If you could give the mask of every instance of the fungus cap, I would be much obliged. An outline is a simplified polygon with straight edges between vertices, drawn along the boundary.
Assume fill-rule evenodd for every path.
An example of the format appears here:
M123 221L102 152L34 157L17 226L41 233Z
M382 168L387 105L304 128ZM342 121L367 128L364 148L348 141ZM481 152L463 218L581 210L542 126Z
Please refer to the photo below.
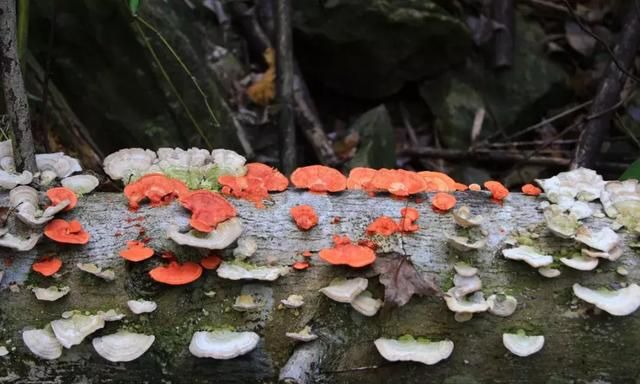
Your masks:
M134 175L138 175L143 173L151 167L156 158L155 152L138 148L125 148L127 149L122 149L109 155L104 159L103 164L104 171L112 180L119 180L123 179L127 182L130 177Z
M180 201L183 206L192 212L190 223L192 227L201 232L210 232L214 230L218 224L236 216L236 208L231 204L220 194L206 190L197 190L180 197Z
M98 178L92 175L86 174L81 175L76 175L64 178L61 181L62 186L71 190L78 195L82 195L87 194L91 192L98 187L99 183Z
M455 272L461 276L466 277L470 277L476 275L478 271L478 268L473 267L466 263L462 262L457 262L454 266Z
M341 237L341 236L334 235L333 239L335 246L332 248L327 248L320 250L319 257L326 262L333 265L347 265L356 268L364 267L373 263L376 258L375 252L371 249L365 246L351 244L350 239L346 236Z
M100 267L93 263L77 263L76 266L79 269L90 274L108 281L112 281L115 280L115 272L111 269L104 269Z
M63 187L54 187L56 188L51 188L46 191L46 195L54 206L57 205L66 200L70 201L64 209L64 211L70 210L76 206L77 202L77 197L74 191L70 189Z
M290 308L298 308L304 305L304 301L303 296L294 294L287 296L287 299L285 299L281 300L281 302L285 307Z
M477 275L473 275L468 277L462 276L456 273L453 279L454 288L452 290L452 294L459 298L463 297L471 293L478 291L482 288L482 281Z
M308 230L314 227L318 222L318 217L316 212L314 208L308 205L298 205L290 208L290 213L298 228L302 230Z
M605 252L583 248L581 251L582 255L593 258L603 258L608 260L613 261L617 260L623 253L623 248L620 244L609 251Z
M214 255L208 255L200 260L200 265L205 269L210 270L214 270L218 268L222 262L222 258L220 256Z
M293 185L297 188L304 189L308 189L313 192L338 192L343 191L346 187L346 177L337 170L323 165L312 165L298 168L291 174L290 178Z
M32 269L37 272L44 276L50 276L54 274L59 271L62 265L62 260L57 257L46 257L39 261L32 264Z
M312 333L311 328L310 326L305 326L303 329L297 332L287 332L286 331L285 336L293 339L297 341L307 342L312 341L318 338L318 336L317 335Z
M167 265L159 266L149 271L149 275L154 281L170 285L183 285L188 284L198 279L202 274L202 268L199 264L192 262L186 262L181 264L176 261L172 261Z
M515 334L511 333L504 333L502 338L504 346L513 354L522 357L528 356L538 352L543 348L545 340L544 336L527 336L523 331Z
M34 287L32 290L38 300L45 301L55 301L61 298L70 292L70 287L66 286L58 288L57 286L51 286L47 288Z
M607 182L600 195L600 200L603 206L605 212L609 217L614 218L620 213L616 207L616 205L622 205L627 202L631 202L640 203L640 185L637 179L629 179L622 181L611 181Z
M605 252L609 252L615 247L620 244L621 240L620 236L609 227L603 227L598 231L594 231L584 226L580 226L577 230L575 238L578 241L592 248Z
M3 247L13 249L17 251L29 251L35 247L41 237L41 234L32 233L26 238L19 237L9 233L5 233L4 235L0 236L0 247Z
M155 336L135 333L124 331L119 331L113 334L94 338L92 344L96 352L105 359L112 362L127 362L135 360L144 354L151 346L155 340Z
M32 353L40 358L47 360L54 360L60 357L63 349L62 345L55 336L48 325L45 329L38 329L24 330L22 333L22 338L24 343L31 352Z
M504 249L503 248L502 253L505 258L513 260L519 260L524 261L531 266L535 268L545 267L553 263L553 257L548 255L540 254L535 248L528 246L521 246L516 248Z
M57 152L53 153L36 154L35 157L37 167L40 172L51 171L55 173L56 177L61 178L69 177L73 173L83 171L78 159L66 155L62 152Z
M541 194L542 190L532 184L526 184L522 186L521 190L523 194L531 196L537 196Z
M84 244L88 243L90 235L85 231L83 229L79 221L75 220L67 221L60 219L55 219L48 223L44 230L44 233L46 237L59 243L72 244Z
M100 315L86 315L75 313L72 316L66 319L61 319L55 320L50 323L55 336L62 345L66 348L79 344L83 341L85 337L104 327L105 323L104 317Z
M495 181L488 181L483 184L485 188L491 192L493 200L503 200L510 194L507 188L499 182Z
M578 270L585 271L589 271L594 269L598 266L599 262L598 258L594 258L582 255L575 255L570 258L563 257L559 259L563 264L571 268Z
M400 229L398 224L391 218L387 216L381 216L376 218L373 222L368 225L366 229L367 234L372 235L376 234L383 236L389 236L399 231Z
M350 170L346 185L348 190L372 190L374 189L371 184L371 180L375 177L377 170L371 168L361 167L355 167Z
M257 303L252 295L243 294L236 297L234 304L231 306L234 310L242 312L256 310L262 307L259 303Z
M382 306L383 302L382 300L373 298L371 292L365 290L356 296L351 302L351 306L358 312L365 316L371 317L375 315Z
M385 191L396 196L407 196L419 193L424 191L426 187L426 182L420 175L414 172L401 169L379 169L371 181L371 185L374 191Z
M426 185L424 191L427 192L451 192L459 188L458 184L452 178L445 174L441 172L427 171L422 171L417 173L425 180Z
M626 316L636 311L640 306L640 286L634 283L626 287L615 291L605 290L593 290L582 286L577 283L573 285L573 293L579 298L615 316Z
M437 192L432 198L431 203L434 208L440 211L447 211L455 207L457 201L455 197L448 193L442 192Z
M480 239L473 242L470 242L468 237L445 234L445 238L446 237L450 246L455 249L462 252L467 252L481 249L485 247L486 243L486 239Z
M484 312L488 310L488 305L482 292L478 291L467 297L457 297L455 294L455 287L450 289L444 297L447 307L453 312L466 312L471 313Z
M417 340L412 337L407 335L397 339L379 338L373 341L379 353L388 361L412 361L422 363L428 365L433 365L449 357L453 350L454 346L453 342L449 340L445 340L437 342L426 341L419 339Z
M119 252L119 255L123 258L129 261L135 262L139 262L148 259L154 255L154 251L152 248L146 247L144 242L136 241L135 240L127 242L127 247Z
M28 171L24 171L20 174L16 174L7 172L3 170L0 170L0 188L8 190L15 188L18 185L23 185L30 184L33 179L32 173Z
M507 317L513 314L517 307L518 302L516 298L512 296L508 295L500 294L492 294L487 299L488 309L489 313L494 315L503 317Z
M557 277L561 275L561 271L557 269L548 267L540 267L542 268L538 268L538 273L544 277L549 278L553 278Z
M212 249L210 250L224 249L233 243L243 232L243 226L240 218L234 217L217 225L216 229L206 234L198 233L191 231L184 233L179 232L177 227L171 225L167 231L167 237L179 244L199 248Z
M483 217L480 215L471 216L471 211L469 207L464 205L459 208L453 211L453 217L455 222L463 228L467 228L481 225L483 221Z
M551 205L544 209L543 213L548 229L557 236L564 238L573 238L579 225L577 217L571 214L564 213L562 208L557 205Z
M335 301L343 303L350 303L361 293L366 290L368 283L367 279L358 277L358 278L349 279L337 278L332 280L329 286L320 289L319 292L323 293L326 296Z
M141 299L136 300L128 300L127 305L131 311L135 314L150 313L157 309L157 303L153 301L149 301Z
M216 166L225 174L236 176L243 176L246 172L245 164L247 159L234 151L226 149L215 149L211 151L211 157L215 166Z
M233 250L233 254L236 259L242 260L252 256L257 250L257 243L255 237L251 236L245 236L237 239L237 247Z
M248 264L223 261L216 270L217 275L222 278L233 280L250 280L273 281L284 274L283 268L279 267L256 266L252 266Z
M561 173L549 179L536 179L535 181L544 189L546 197L553 203L559 203L562 197L566 196L572 199L577 198L578 200L591 201L599 197L605 185L602 177L592 170L584 168L578 168L571 171Z
M227 330L219 330L210 332L202 331L195 332L192 338L189 346L189 350L194 356L225 360L234 358L245 354L253 350L257 345L260 339L259 335L254 332L235 332Z

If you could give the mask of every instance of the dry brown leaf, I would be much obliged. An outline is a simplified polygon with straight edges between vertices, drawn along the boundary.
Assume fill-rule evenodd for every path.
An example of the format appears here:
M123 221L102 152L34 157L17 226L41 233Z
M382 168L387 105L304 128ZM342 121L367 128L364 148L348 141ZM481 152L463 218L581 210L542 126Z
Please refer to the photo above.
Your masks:
M391 253L384 256L378 257L373 267L374 271L379 274L379 282L385 286L385 304L392 306L404 306L411 298L415 294L422 296L439 294L441 292L433 276L424 272L419 272L407 257L398 253Z

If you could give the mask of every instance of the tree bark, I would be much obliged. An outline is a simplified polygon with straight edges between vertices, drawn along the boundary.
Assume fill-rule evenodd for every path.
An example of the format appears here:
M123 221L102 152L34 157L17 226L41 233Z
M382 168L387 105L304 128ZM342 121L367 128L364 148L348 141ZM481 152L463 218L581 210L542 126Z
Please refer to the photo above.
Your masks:
M291 22L291 0L276 0L277 9L276 16L276 85L278 109L278 122L281 139L280 152L280 162L282 171L287 175L291 174L296 168L296 153L297 149L296 142L296 132L294 118L293 96L294 90L293 84L294 80L293 48Z
M612 59L599 85L598 90L589 111L588 121L584 125L579 138L571 168L586 167L593 167L600 153L602 143L609 129L611 117L615 110L614 106L618 103L627 76ZM621 40L612 53L619 64L626 70L630 71L640 43L640 14L635 1L631 1L622 30Z
M6 111L10 120L14 157L16 170L20 172L26 170L35 173L37 169L35 159L35 151L32 133L28 102L18 55L16 28L16 5L14 0L0 1L0 75L2 82Z
M640 353L640 312L622 318L592 312L589 305L574 298L570 287L576 282L595 287L640 280L640 261L626 245L636 239L623 233L626 251L618 262L602 261L597 273L562 269L562 276L548 280L523 263L504 259L499 252L508 233L543 222L538 199L512 193L503 204L492 203L487 192L456 193L459 205L470 205L472 212L486 218L482 228L487 231L487 247L475 253L461 254L450 250L443 235L458 231L450 215L433 212L428 203L417 203L354 192L326 195L292 191L273 195L273 204L258 210L249 202L232 200L245 227L243 236L254 236L258 251L247 261L258 264L291 265L305 249L314 253L307 271L293 271L271 283L222 280L211 270L187 286L162 286L150 280L146 271L163 261L157 256L140 263L127 263L117 255L128 240L149 237L149 246L159 253L167 249L181 259L196 259L207 252L181 247L166 239L165 232L169 225L187 225L190 213L176 204L154 208L145 205L137 212L129 212L123 195L103 193L83 196L74 210L61 214L62 219L78 219L92 238L86 246L58 245L44 238L33 251L18 253L0 249L0 259L6 270L0 286L0 345L6 345L11 354L0 359L0 381L24 383L76 382L78 376L86 383L118 382L227 383L276 382L279 377L290 382L337 383L558 383L607 381L614 383L634 383L640 373L636 358ZM369 276L369 289L376 298L383 298L383 288L369 270L330 266L319 260L316 251L331 246L333 234L348 235L354 240L363 239L366 227L375 218L384 214L397 220L406 204L419 210L419 232L402 237L391 237L381 243L384 250L405 251L419 270L433 272L445 290L451 283L453 264L461 259L478 268L485 295L503 291L518 298L518 310L508 319L484 313L465 323L456 323L440 297L413 297L406 306L388 309L372 317L361 316L347 304L333 302L317 291L336 277ZM127 314L126 323L112 322L79 345L64 351L62 358L52 361L39 360L29 353L20 336L25 327L41 328L67 310L105 310L113 308ZM257 332L262 338L257 348L245 356L230 360L197 359L189 354L188 345L193 332L211 326L229 326ZM433 340L450 339L456 344L452 356L434 366L385 362L372 344L377 337L398 337L404 334L428 337ZM157 336L154 345L139 359L129 363L108 363L93 351L90 338L111 333L122 326ZM545 335L545 347L535 355L524 359L509 354L500 342L502 333L521 328ZM319 215L319 226L305 232L298 230L290 218L289 209L301 203L313 206ZM58 277L43 278L30 271L31 264L43 255L57 255L65 262ZM240 292L259 292L265 305L257 312L236 312L230 308ZM55 302L36 301L28 285L47 287L51 285L70 286L70 294ZM115 270L116 280L108 283L76 269L77 262L90 262ZM302 329L307 324L321 337L317 345L299 347L283 333ZM149 315L136 316L127 311L126 301L141 298L157 301L158 309ZM543 230L537 245L545 249L576 248L572 241L561 241ZM306 304L297 310L279 308L279 302L292 294L302 295ZM590 218L584 222L592 229L611 223L609 219ZM10 217L9 226L11 233L22 233L25 229ZM623 264L630 274L625 277L617 275L614 269ZM17 294L6 288L13 281L21 286ZM232 259L231 250L220 252L224 259ZM5 194L0 195L0 205L9 205ZM342 217L339 223L331 224L335 216ZM205 292L217 292L213 298Z

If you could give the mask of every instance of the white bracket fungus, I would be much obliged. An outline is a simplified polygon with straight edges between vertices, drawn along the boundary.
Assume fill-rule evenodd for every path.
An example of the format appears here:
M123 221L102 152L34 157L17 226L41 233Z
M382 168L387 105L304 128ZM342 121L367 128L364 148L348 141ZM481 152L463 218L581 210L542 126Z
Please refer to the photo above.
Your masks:
M538 268L538 273L544 277L549 278L553 278L558 277L561 275L561 271L557 269L549 267L540 267L542 268Z
M99 180L95 176L87 174L78 175L67 177L61 180L62 186L71 190L78 195L82 195L87 194L93 191L99 184Z
M236 176L243 176L246 172L245 166L246 160L244 157L233 151L225 149L215 149L211 151L211 155L213 162L224 174L228 174Z
M75 313L70 318L54 320L50 324L55 336L62 345L66 348L79 344L83 341L85 337L104 327L105 323L105 318L101 315L86 315Z
M455 287L448 291L444 298L448 308L453 312L457 313L462 312L473 313L484 312L488 310L488 305L482 292L478 291L466 297L458 297L454 295Z
M177 226L171 226L167 232L167 237L179 244L198 248L213 249L211 250L223 249L227 247L231 244L242 234L243 228L241 220L235 216L217 225L216 229L206 234L192 230L186 233L179 233Z
M45 360L53 360L59 358L62 354L63 349L62 345L55 336L48 325L45 329L38 329L26 330L22 332L22 338L24 343L33 354Z
M502 253L505 258L515 260L520 260L524 261L531 266L535 268L545 267L553 263L553 258L552 256L540 254L535 248L528 246L521 246L516 248L504 249L503 248Z
M619 214L618 210L615 206L624 206L626 202L640 208L640 185L636 179L630 179L622 181L611 181L607 182L600 196L600 200L606 213L609 217L614 218Z
M125 183L130 181L128 180L131 176L142 174L150 168L156 159L156 154L152 151L139 148L130 148L126 149L122 149L109 155L104 159L103 166L105 173L110 176L113 180L119 180L124 179Z
M575 238L578 241L585 244L591 248L605 252L609 252L621 242L620 236L608 227L604 227L596 232L593 231L585 226L581 226L577 231Z
M13 249L17 251L28 251L34 248L42 235L42 234L31 233L27 238L18 237L9 233L6 233L0 237L0 247L3 247Z
M516 298L512 296L508 295L500 294L492 294L487 299L488 309L489 313L494 315L503 317L507 317L511 315L515 312L518 303Z
M478 269L467 264L463 262L459 262L454 265L454 268L457 274L464 277L470 277L476 275L478 271Z
M28 171L24 171L20 174L15 174L0 170L0 188L8 190L14 188L18 185L23 185L31 183L33 179L33 175Z
M233 250L233 254L235 258L239 260L243 260L252 256L257 250L257 244L255 238L251 236L243 237L238 239L237 243L237 247Z
M92 340L92 344L96 352L102 357L111 362L128 362L136 359L143 355L151 346L155 340L155 336L135 333L124 331L119 331L114 334L101 337L97 337Z
M479 215L472 216L469 206L464 205L459 208L454 210L452 213L454 219L457 224L464 228L467 228L481 225L483 221L483 216Z
M599 262L598 258L595 258L582 255L575 255L570 258L561 257L560 260L561 262L569 267L577 270L586 271L590 271L594 269L598 266Z
M617 246L607 252L603 252L584 248L581 251L583 256L594 258L603 258L612 261L616 261L623 253L623 249L621 246Z
M548 229L554 234L563 238L573 238L579 225L578 219L572 214L566 214L558 205L552 205L544 209L543 213Z
M254 266L240 262L229 262L223 261L216 270L217 275L222 278L233 280L252 280L273 281L287 272L281 267Z
M382 300L373 298L371 292L365 290L362 292L351 301L351 306L358 312L366 316L370 317L375 315L379 310L383 304Z
M62 152L57 152L55 153L35 154L36 165L39 171L42 172L49 171L54 172L57 178L64 178L69 176L73 173L83 171L78 159L66 155Z
M445 234L446 237L450 246L459 251L463 252L467 252L484 248L486 244L486 239L480 239L471 243L469 238L464 236L460 236Z
M137 300L127 300L127 304L130 310L135 314L150 313L156 310L157 306L156 302L152 301L143 300L142 298Z
M257 310L261 308L261 305L257 303L252 295L238 295L232 307L234 310L242 312L251 311Z
M453 351L454 345L452 341L446 340L438 342L433 342L422 339L414 339L410 334L396 339L379 338L375 340L374 343L379 353L388 361L412 361L422 363L428 365L433 365L449 357Z
M70 287L66 286L59 288L55 286L51 286L47 288L42 288L36 287L31 290L35 295L38 300L47 301L55 301L61 298L70 292Z
M528 336L521 330L516 333L504 333L502 338L504 346L512 353L517 356L524 357L534 354L542 349L545 341L544 336Z
M320 289L319 291L332 300L343 303L350 303L361 293L368 287L368 279L358 277L351 279L337 278L332 280L329 286Z
M479 291L482 287L482 282L480 278L476 275L471 276L467 277L462 276L456 273L453 279L454 288L450 291L457 297L462 297L474 292Z
M253 350L257 345L260 339L259 335L253 332L236 332L227 330L209 331L199 331L194 333L189 346L189 350L194 356L225 360L234 358L245 354Z
M318 338L318 335L312 333L311 331L311 327L306 325L303 329L297 332L289 332L285 333L286 336L293 339L298 341L307 342L312 341Z
M597 199L600 195L605 185L603 178L594 171L590 169L582 168L578 168L571 171L561 173L548 179L537 179L536 181L544 191L546 196L551 202L558 203L562 197L567 197L584 201L591 201Z
M579 298L615 316L626 316L636 311L640 306L640 286L634 283L624 288L615 291L605 290L593 290L582 286L577 283L573 285L573 293Z
M287 297L289 298L281 300L281 302L285 307L290 308L298 308L304 305L304 303L303 296L302 296L294 294L289 296Z
M78 269L101 278L108 281L112 281L115 280L115 272L111 269L103 269L95 264L93 263L77 263L76 265Z

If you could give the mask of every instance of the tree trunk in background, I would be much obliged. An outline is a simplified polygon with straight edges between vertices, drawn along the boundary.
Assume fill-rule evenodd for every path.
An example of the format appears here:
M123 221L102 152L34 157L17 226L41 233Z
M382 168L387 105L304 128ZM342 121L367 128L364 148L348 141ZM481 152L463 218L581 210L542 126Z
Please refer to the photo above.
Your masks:
M195 259L206 253L174 244L164 236L168 225L187 226L190 213L176 204L130 212L123 195L102 193L82 197L74 210L60 216L65 219L77 218L92 237L87 246L57 245L44 238L33 251L18 253L0 249L0 267L5 269L0 292L0 345L7 346L11 354L0 359L0 382L39 383L110 382L235 383L277 382L278 377L300 383L413 383L456 384L503 383L560 384L598 382L633 384L639 378L640 332L640 311L623 318L596 312L573 296L571 286L576 282L594 287L638 281L640 277L640 259L626 245L636 240L624 234L624 255L616 262L601 261L598 272L584 272L563 268L561 277L548 280L524 263L505 259L499 254L507 235L516 228L524 228L544 222L537 198L512 193L503 204L492 203L487 193L456 193L459 205L465 204L486 219L482 227L488 232L487 248L467 254L454 253L446 244L445 235L458 232L450 214L434 213L429 205L353 192L325 195L291 191L273 195L273 204L258 210L249 202L232 200L244 225L244 236L254 236L258 251L247 261L258 264L291 265L305 249L314 253L307 271L293 271L273 282L223 280L210 270L194 283L179 287L161 286L149 280L147 271L163 260L157 256L141 263L127 263L117 255L127 241L143 236L151 238L149 245L159 253L168 249L182 259ZM462 260L478 268L485 296L502 291L516 297L520 303L512 317L502 318L483 313L464 323L456 322L440 297L413 297L406 306L384 309L373 317L365 317L346 304L333 302L317 291L336 277L368 276L369 288L375 298L383 298L383 288L369 268L357 269L327 265L317 257L318 250L332 246L332 234L349 235L354 241L363 238L368 223L382 214L398 219L406 204L419 210L419 232L400 237L389 237L383 247L399 252L406 251L418 269L436 274L444 290L451 284L454 263ZM112 322L79 345L65 350L60 360L44 361L32 356L22 342L21 331L27 327L41 328L67 310L104 310L113 308L127 314L126 323ZM196 359L187 351L192 332L209 327L229 326L257 332L262 338L256 350L233 360ZM427 337L433 340L450 339L456 344L452 356L432 367L416 363L386 363L372 344L377 337L398 337L404 334ZM91 345L91 337L113 333L122 326L156 336L155 344L140 359L127 363L109 363L97 355ZM525 358L513 356L502 346L501 333L519 328L545 335L545 346L538 354ZM319 225L308 231L300 232L290 218L289 209L297 204L310 204L319 214ZM65 262L57 278L44 278L30 271L31 264L43 255L56 254ZM71 292L56 302L37 301L27 285L46 287L51 285L70 286ZM116 280L109 283L75 269L78 262L90 262L115 270ZM256 294L265 306L254 312L238 312L230 308L239 294ZM130 314L125 301L140 298L157 301L158 310L142 316ZM283 333L301 330L307 324L321 337L312 345L298 345ZM575 248L573 242L560 240L543 230L536 246L546 249ZM280 308L279 302L292 294L302 295L306 304L297 310ZM611 222L604 217L584 220L591 229ZM26 228L10 219L10 233L22 233ZM616 267L622 265L630 272L626 277L615 274ZM22 284L19 293L5 287L13 281ZM0 205L8 205L7 194L1 194ZM230 250L220 253L226 259L232 259ZM341 217L340 223L330 224L335 216ZM215 291L213 298L204 294Z
M33 173L37 170L35 160L33 136L32 137L28 102L18 55L16 28L16 5L14 0L2 0L0 4L0 75L2 82L6 111L9 117L12 137L15 166L18 171L26 170Z
M291 174L296 167L296 129L294 120L293 93L294 70L293 59L293 51L291 21L291 0L276 0L276 67L277 71L276 80L278 110L278 119L279 131L281 136L280 155L281 170L287 175Z

